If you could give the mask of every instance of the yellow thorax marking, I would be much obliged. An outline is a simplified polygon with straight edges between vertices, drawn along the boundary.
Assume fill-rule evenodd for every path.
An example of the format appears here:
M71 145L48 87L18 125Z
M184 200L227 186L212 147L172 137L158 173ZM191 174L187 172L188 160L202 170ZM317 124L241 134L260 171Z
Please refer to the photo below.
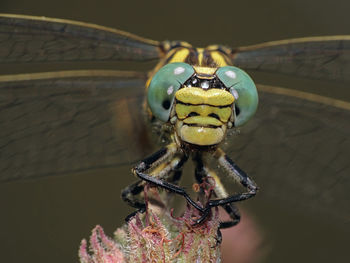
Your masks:
M220 89L215 89L203 90L202 88L192 87L184 87L176 92L175 97L177 100L183 103L195 105L200 105L202 104L216 106L226 106L230 105L234 102L234 98L232 94L226 90Z
M203 64L202 63L203 59L204 54L203 56L204 49L202 48L197 48L197 50L199 65Z
M173 56L169 61L168 63L183 62L185 61L188 56L190 52L188 48L179 48L181 49L177 49L173 51L175 52Z
M212 58L215 62L217 67L223 67L228 65L226 61L225 60L224 56L220 52L216 51L211 51L210 53Z

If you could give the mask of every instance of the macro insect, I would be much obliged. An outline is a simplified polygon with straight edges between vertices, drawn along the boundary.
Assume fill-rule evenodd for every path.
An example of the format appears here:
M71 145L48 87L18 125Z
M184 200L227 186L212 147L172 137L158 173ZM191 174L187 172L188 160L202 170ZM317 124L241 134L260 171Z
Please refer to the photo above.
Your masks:
M188 203L204 214L195 223L201 223L209 214L212 207L223 206L233 221L221 223L221 228L235 225L239 222L240 216L233 203L247 199L255 195L258 187L218 146L225 138L227 129L240 126L247 122L255 113L258 103L258 94L254 83L247 73L231 65L228 51L219 46L212 46L202 49L194 48L187 43L175 42L163 44L166 55L156 67L146 84L148 110L154 117L167 125L171 125L171 143L154 154L142 161L133 169L133 173L142 180L123 191L122 196L125 201L142 211L146 208L144 203L135 200L134 196L139 194L144 188L139 186L145 181L185 197ZM198 182L202 183L209 175L214 181L214 192L217 199L208 201L205 207L201 206L189 196L187 192L177 184L181 177L182 166L191 156L196 164L195 175ZM216 173L205 164L204 155L212 155L230 176L246 188L247 192L231 195L226 190ZM169 176L173 171L177 171L176 176ZM156 168L156 172L148 173L152 168Z
M205 220L213 207L222 206L231 217L231 221L221 223L221 228L233 226L239 222L240 216L233 203L255 196L258 186L219 147L226 137L228 129L242 126L253 117L258 105L258 94L255 84L244 70L269 71L319 79L349 81L349 51L350 36L311 37L270 42L252 46L233 48L215 45L204 48L196 48L185 42L169 41L160 42L142 38L126 32L90 24L66 20L2 14L0 18L0 63L9 63L69 61L158 61L157 67L148 74L131 71L103 70L68 71L10 75L0 76L0 93L7 111L3 111L2 120L11 120L11 125L3 125L6 134L1 164L1 181L7 181L39 177L114 165L121 154L115 154L113 140L102 141L103 136L96 136L95 145L103 145L104 152L87 147L78 147L78 143L92 137L88 131L95 129L99 122L94 118L85 118L86 128L69 121L89 110L83 107L90 104L96 107L92 114L107 117L109 113L99 108L102 104L120 101L123 89L132 90L131 85L146 88L147 111L151 117L169 128L170 143L134 167L132 172L141 179L123 191L122 198L139 211L145 211L145 204L136 198L143 191L144 181L183 196L188 203L200 211L202 215L195 223L199 224ZM207 177L215 179L214 198L202 206L192 199L185 190L178 185L182 167L189 157L194 160L196 181L201 182ZM259 91L304 100L297 107L302 107L316 101L344 110L348 110L348 103L325 99L305 93L293 92L261 86ZM214 158L230 176L246 188L246 192L231 195L220 181L219 177L206 163L206 157ZM40 120L26 119L27 115L21 115L23 104L29 107L37 101L44 104ZM71 116L57 116L55 105L59 109L70 103L77 103ZM55 135L67 122L71 128L69 136ZM28 139L24 145L20 143L20 134L24 131ZM99 133L111 136L109 126ZM60 148L62 138L69 143ZM61 149L54 152L55 158L51 158L54 149ZM66 152L67 147L75 152ZM79 137L74 135L79 130Z

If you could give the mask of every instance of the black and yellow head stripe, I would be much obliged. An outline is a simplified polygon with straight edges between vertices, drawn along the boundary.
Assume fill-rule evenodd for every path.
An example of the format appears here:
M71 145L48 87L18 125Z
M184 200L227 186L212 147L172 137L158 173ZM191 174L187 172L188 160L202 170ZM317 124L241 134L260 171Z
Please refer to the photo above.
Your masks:
M195 113L199 115L197 116L212 118L219 120L221 123L217 124L215 121L215 125L220 125L224 123L228 122L232 112L232 107L228 106L221 108L213 106L203 105L185 105L176 103L175 108L175 109L178 119L183 120L192 116L194 112Z
M232 105L235 99L233 95L229 92L223 89L211 89L205 90L201 88L193 87L184 87L176 92L175 96L176 100L181 102L184 104L198 105L202 105L221 106L225 106Z
M221 106L212 105L208 104L201 104L185 103L184 102L177 100L175 100L176 104L179 104L189 106L211 106L217 108L221 108L232 107L232 104L225 105Z
M232 106L235 99L232 94L225 90L219 89L214 89L204 90L200 88L193 87L189 88L185 87L176 92L175 97L176 98L175 109L178 119L183 120L187 118L192 118L194 122L196 119L193 115L194 112L201 124L206 123L209 125L216 125L218 126L228 121L232 113ZM206 117L206 121L204 121ZM212 119L216 119L215 121Z

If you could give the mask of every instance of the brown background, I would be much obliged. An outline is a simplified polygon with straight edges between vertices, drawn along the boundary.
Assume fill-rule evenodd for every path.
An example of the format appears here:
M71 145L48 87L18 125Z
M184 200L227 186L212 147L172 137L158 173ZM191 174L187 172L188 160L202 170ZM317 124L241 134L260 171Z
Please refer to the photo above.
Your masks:
M119 29L157 40L185 40L195 45L202 46L219 43L231 46L237 46L287 38L324 35L349 34L350 22L348 15L350 4L349 0L300 0L288 1L282 0L226 1L132 1L102 0L96 1L62 0L58 1L22 0L1 0L0 5L0 12L36 15L71 19L94 23ZM121 188L133 181L129 165L117 169L108 169L81 174L26 182L18 182L0 185L0 257L2 262L77 262L77 253L80 240L88 237L92 228L97 224L101 224L109 235L122 223L125 215L132 210L119 199ZM349 234L349 222L345 224L329 221L325 218L311 218L289 211L281 214L276 206L265 202L260 202L257 198L246 206L255 219L264 234L265 245L270 251L263 262L340 262L348 258ZM253 74L254 79L267 83L312 90L320 86L323 94L330 95L331 82L313 82L268 74ZM95 67L104 66L101 62L97 66L89 65L49 65L44 69ZM350 94L344 85L338 92L331 95L338 98L349 99ZM2 73L30 70L27 66L19 67L2 67ZM114 65L106 64L106 68Z

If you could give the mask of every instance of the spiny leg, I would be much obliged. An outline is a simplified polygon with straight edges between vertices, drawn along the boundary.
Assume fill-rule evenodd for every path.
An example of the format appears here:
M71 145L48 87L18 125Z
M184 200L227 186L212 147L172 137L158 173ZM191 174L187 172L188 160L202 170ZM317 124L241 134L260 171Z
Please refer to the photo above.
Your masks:
M202 217L197 220L195 224L199 224L205 220L210 213L212 207L222 206L229 214L233 212L233 215L237 214L237 217L240 218L239 213L238 215L237 210L234 206L229 208L229 207L232 203L245 200L250 198L256 195L258 188L254 181L249 178L248 175L235 164L219 147L214 154L214 156L218 161L221 166L228 172L229 176L246 188L248 191L246 192L229 196L224 196L218 199L213 200L209 200L204 210ZM229 227L231 224L224 224L223 227Z
M240 221L240 214L237 208L233 203L229 203L222 206L228 215L230 216L231 220L227 221L220 222L220 226L219 227L220 229L227 228L237 225ZM226 198L229 196L220 179L216 174L215 172L206 167L203 167L203 173L204 171L207 177L211 177L215 182L214 190L215 196L222 199L222 198Z
M125 188L122 192L122 200L129 204L131 206L138 209L126 217L125 220L128 221L132 217L138 212L144 213L146 209L146 204L144 200L141 201L138 197L143 193L145 182L144 180L140 180ZM169 167L170 163L169 162L165 163L168 158L172 157L175 153L174 149L170 145L161 149L144 160L143 162L149 163L149 168L156 167L152 172L152 176L156 176L160 173L165 171L169 171Z
M195 175L197 182L201 184L204 178L211 178L215 181L214 190L215 196L220 198L224 198L228 197L228 194L220 179L215 172L208 168L204 163L201 155L197 155L193 158L196 164ZM231 203L223 205L223 207L229 216L230 216L231 220L227 221L221 222L220 223L217 235L217 241L219 245L222 241L222 237L220 229L227 228L234 226L240 222L240 215L237 207ZM210 212L210 210L207 211Z
M149 174L145 173L147 171L151 168L163 161L164 159L173 157L178 150L178 149L175 143L172 143L167 146L149 157L140 162L137 166L132 169L132 172L137 176L146 182L150 183L174 193L178 194L184 197L187 201L187 202L198 210L202 212L205 210L194 201L190 197L183 188L179 186L164 180L163 177L168 174L171 170L167 173L163 171L156 175ZM182 162L179 160L180 164Z
M238 209L233 203L225 205L223 207L232 220L220 222L220 224L219 228L222 229L228 228L232 227L236 225L240 222L241 216Z
M161 178L173 184L178 185L180 180L181 180L183 170L183 166L185 162L186 163L188 159L188 156L184 154L180 160L179 164L172 169L172 176L169 174L168 178ZM166 203L168 204L171 197L172 196L168 194Z
M187 160L188 158L185 154L181 157L175 157L168 162L159 164L150 174L150 176L158 177L164 180L169 180L170 182L177 183L181 178L183 165ZM142 180L140 180L135 183L129 186L122 191L122 199L129 204L129 205L138 209L134 212L127 216L125 220L128 221L138 212L144 213L146 209L146 205L145 201L140 201L138 198L143 192L146 182ZM165 205L156 199L152 199L152 203L162 207ZM173 175L171 178L170 175L173 171Z
M134 216L139 212L141 213L145 212L146 208L146 205L144 201L137 200L137 196L139 196L143 190L144 188L144 182L141 180L138 181L128 186L124 189L122 191L122 200L129 204L132 207L137 208L137 210L128 215L125 219L126 223L127 222Z
M187 201L198 210L203 211L204 209L191 199L184 189L175 184L180 179L181 175L182 166L188 159L187 155L183 154L179 157L173 157L177 151L177 146L173 143L155 153L142 161L131 171L136 175L143 180L125 189L122 194L123 200L142 211L144 211L146 206L144 202L142 203L136 199L136 195L140 195L142 191L140 185L144 186L144 182L147 182L163 188L171 192L184 196ZM169 183L166 181L171 173L171 172L175 172ZM155 168L151 173L143 173L151 168ZM138 212L137 211L126 218L129 218ZM168 159L171 159L166 163L164 162Z

